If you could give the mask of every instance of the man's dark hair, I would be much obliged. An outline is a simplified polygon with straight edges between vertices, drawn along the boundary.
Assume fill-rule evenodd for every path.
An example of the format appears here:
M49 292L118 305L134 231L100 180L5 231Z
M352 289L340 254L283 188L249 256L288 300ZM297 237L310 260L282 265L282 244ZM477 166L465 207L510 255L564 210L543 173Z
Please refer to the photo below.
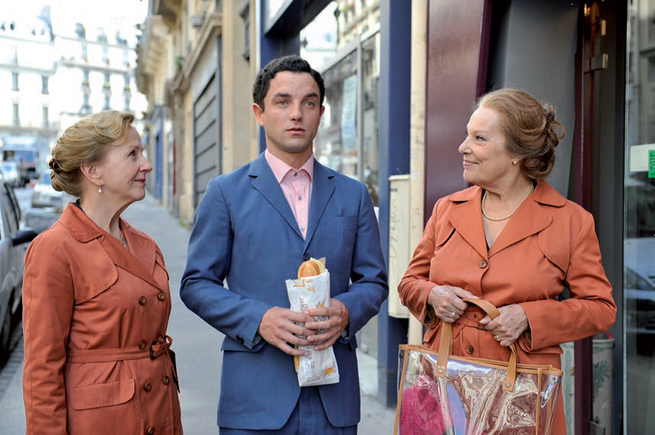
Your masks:
M270 87L270 82L275 76L279 72L287 71L295 73L309 73L313 78L319 87L320 99L320 105L323 105L325 93L325 86L322 76L316 70L312 69L310 65L307 61L296 55L289 55L272 60L264 67L258 73L253 86L253 101L264 110L264 99Z

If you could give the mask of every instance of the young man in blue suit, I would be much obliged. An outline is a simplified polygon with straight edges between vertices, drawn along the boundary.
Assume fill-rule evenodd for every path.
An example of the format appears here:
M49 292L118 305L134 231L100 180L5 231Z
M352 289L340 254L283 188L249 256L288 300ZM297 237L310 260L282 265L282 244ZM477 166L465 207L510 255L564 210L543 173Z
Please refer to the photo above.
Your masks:
M265 129L266 151L250 163L230 173L211 180L197 208L180 293L186 306L225 335L218 415L219 433L223 435L246 434L356 434L360 415L360 398L355 335L379 310L388 293L386 269L380 246L378 227L372 204L365 185L321 165L313 156L313 142L322 116L325 90L322 78L307 62L295 55L272 60L259 72L253 87L253 111L257 121ZM331 281L330 307L298 313L290 311L285 280L296 277L299 265L310 257L325 258ZM315 387L299 387L292 357L304 354L295 346L314 346L318 351L332 346L338 363L340 383ZM326 321L316 321L314 316L328 316Z

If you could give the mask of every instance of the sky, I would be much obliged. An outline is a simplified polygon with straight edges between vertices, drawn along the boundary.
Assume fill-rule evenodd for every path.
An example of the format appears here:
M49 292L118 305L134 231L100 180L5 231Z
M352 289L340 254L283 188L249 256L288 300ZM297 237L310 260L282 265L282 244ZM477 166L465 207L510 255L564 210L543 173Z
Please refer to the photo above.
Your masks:
M144 22L147 12L148 0L21 0L17 1L11 0L3 0L2 10L4 14L16 14L21 17L29 15L37 16L47 4L51 5L52 25L64 29L75 29L75 23L80 22L88 28L105 26L112 27L118 25L133 29L135 24Z

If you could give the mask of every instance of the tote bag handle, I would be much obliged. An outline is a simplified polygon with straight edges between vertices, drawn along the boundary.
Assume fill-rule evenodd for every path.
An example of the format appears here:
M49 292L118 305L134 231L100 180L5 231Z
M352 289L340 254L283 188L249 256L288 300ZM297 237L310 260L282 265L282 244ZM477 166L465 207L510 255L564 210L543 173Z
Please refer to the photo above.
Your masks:
M441 378L445 377L448 358L450 357L452 341L452 323L442 323L440 342L438 352L436 376ZM516 348L514 342L509 346L511 351L506 376L503 382L503 391L513 391L516 376L517 354ZM499 310L491 303L482 299L463 299L463 301L477 306L483 310L492 320L500 315Z

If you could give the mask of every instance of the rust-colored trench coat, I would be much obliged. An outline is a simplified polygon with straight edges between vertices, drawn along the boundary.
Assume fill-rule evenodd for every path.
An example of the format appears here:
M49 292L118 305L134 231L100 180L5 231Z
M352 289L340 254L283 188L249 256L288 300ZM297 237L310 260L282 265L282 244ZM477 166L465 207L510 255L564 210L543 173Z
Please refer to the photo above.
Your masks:
M435 284L457 286L491 302L497 307L519 303L526 312L531 334L530 342L523 334L517 342L518 362L529 364L550 364L554 367L560 368L560 344L584 338L608 329L614 321L616 307L611 294L611 286L604 273L592 216L578 205L566 200L545 182L541 181L510 219L488 251L482 225L481 204L482 189L474 186L441 199L437 202L408 268L398 287L401 300L415 317L423 321L427 328L423 343L434 349L438 348L441 322L428 314L427 301L429 291ZM457 355L508 361L509 349L500 347L487 330L476 328L483 315L478 308L471 306L453 325L453 354ZM565 435L561 393L552 435ZM555 300L565 287L569 289L570 299L562 301Z
M182 433L176 376L169 351L171 341L166 332L171 306L167 272L161 252L153 240L121 219L121 223L130 251L125 250L118 241L97 226L75 204L69 204L55 224L36 238L26 252L23 292L23 322L25 358L23 376L23 391L27 435L55 434L60 435L114 434L118 435L155 434L177 435Z

